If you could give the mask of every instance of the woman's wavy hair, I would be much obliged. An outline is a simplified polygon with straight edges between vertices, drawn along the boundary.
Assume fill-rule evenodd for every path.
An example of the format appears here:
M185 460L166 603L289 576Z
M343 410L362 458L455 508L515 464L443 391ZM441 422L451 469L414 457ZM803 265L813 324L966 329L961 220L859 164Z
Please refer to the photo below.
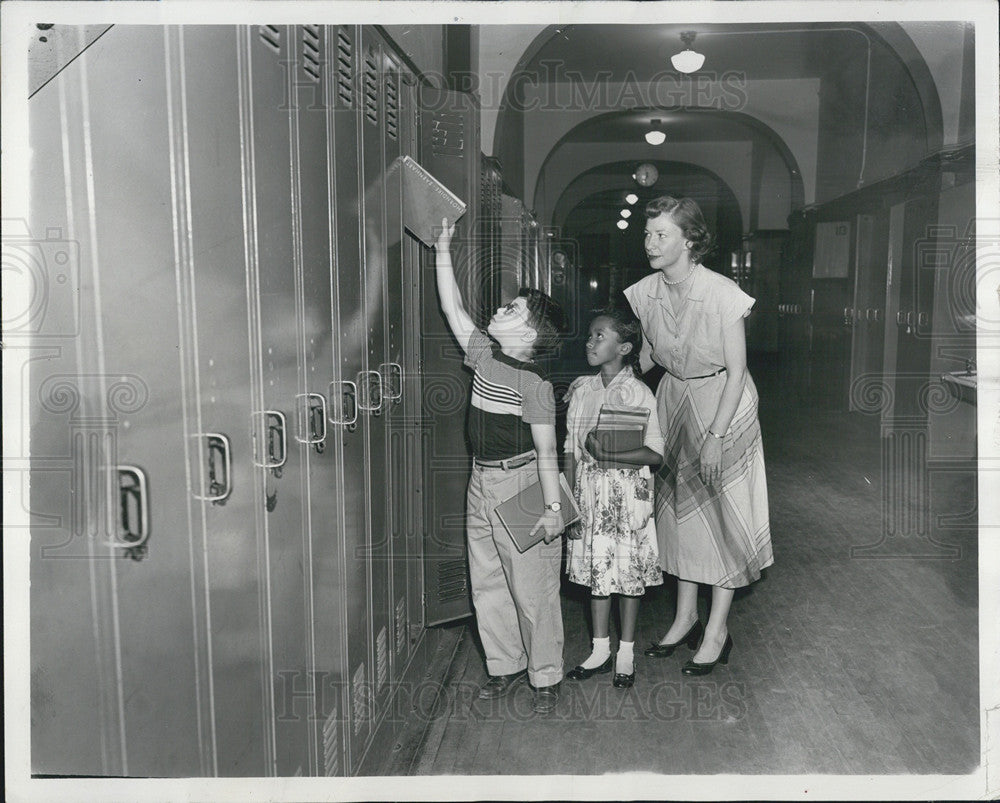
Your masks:
M628 365L636 376L641 376L640 364L640 352L642 344L642 333L640 321L628 306L612 303L603 308L592 310L591 320L601 317L609 318L611 327L618 335L621 343L630 343L632 347L631 351L623 357L623 364Z
M708 229L699 206L693 199L686 197L678 199L668 196L661 196L649 202L645 208L646 219L652 219L666 213L681 230L687 241L691 243L690 253L694 261L700 262L703 257L715 250L715 239Z

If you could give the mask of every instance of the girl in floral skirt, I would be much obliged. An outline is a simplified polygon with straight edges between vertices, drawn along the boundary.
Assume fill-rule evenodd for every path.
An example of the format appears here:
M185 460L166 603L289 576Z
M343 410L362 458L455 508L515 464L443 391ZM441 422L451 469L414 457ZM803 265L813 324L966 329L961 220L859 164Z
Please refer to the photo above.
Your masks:
M600 369L599 374L577 378L571 387L567 424L567 474L580 508L581 519L569 543L568 574L570 581L590 587L594 635L592 654L566 676L579 681L612 669L609 633L611 594L620 595L621 632L613 682L614 687L631 688L635 678L633 647L639 600L647 586L663 584L659 562L649 467L662 463L663 440L659 428L654 394L637 376L641 331L638 319L626 308L611 308L601 311L590 324L585 356L589 364ZM625 451L606 451L595 431L602 407L648 413L642 446Z

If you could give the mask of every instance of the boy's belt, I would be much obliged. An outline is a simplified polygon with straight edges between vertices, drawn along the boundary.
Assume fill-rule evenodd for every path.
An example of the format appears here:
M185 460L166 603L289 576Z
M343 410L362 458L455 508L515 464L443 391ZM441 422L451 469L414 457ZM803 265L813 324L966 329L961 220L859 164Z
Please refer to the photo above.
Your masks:
M484 468L499 468L505 470L515 469L532 463L536 458L536 453L533 451L500 460L482 460L478 458L474 458L475 465Z

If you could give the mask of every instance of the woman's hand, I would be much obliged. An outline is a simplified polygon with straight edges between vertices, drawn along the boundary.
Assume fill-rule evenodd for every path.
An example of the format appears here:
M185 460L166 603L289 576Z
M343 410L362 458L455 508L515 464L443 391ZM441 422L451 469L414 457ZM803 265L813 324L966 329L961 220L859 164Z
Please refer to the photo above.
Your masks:
M455 229L455 224L449 225L447 217L441 220L441 230L438 235L436 243L436 247L439 252L449 250L451 241L454 235Z
M699 472L702 479L706 484L713 484L721 479L721 470L723 447L723 440L706 433L700 452L700 465Z

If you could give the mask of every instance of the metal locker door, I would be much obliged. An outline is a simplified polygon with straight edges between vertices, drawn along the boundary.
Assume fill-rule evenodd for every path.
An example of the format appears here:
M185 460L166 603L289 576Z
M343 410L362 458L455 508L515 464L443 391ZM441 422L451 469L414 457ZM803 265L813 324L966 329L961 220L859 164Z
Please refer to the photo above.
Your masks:
M192 401L185 417L192 514L204 526L204 537L194 545L195 578L202 615L210 626L211 660L199 663L201 683L211 702L211 720L202 727L211 745L210 775L265 775L274 771L269 714L272 693L266 674L267 619L260 614L266 598L266 545L263 528L264 493L254 465L252 355L249 349L252 317L248 304L251 279L257 269L250 247L253 226L244 214L252 208L252 167L246 147L220 147L218 143L246 141L240 134L248 126L249 80L248 61L240 50L241 30L235 27L193 26L167 29L172 182L176 189L179 306L185 355L184 380Z
M347 680L344 613L345 591L343 556L344 462L340 429L345 416L340 404L339 336L338 311L333 307L334 285L332 254L334 209L333 172L336 153L331 123L328 136L328 117L333 103L330 36L337 40L334 30L314 24L295 27L293 62L297 90L293 96L294 164L295 248L302 271L302 342L306 389L299 413L307 423L309 447L306 451L308 516L305 523L312 570L309 587L309 676L297 680L299 691L315 700L310 735L308 775L344 775L343 704L339 694Z
M463 428L455 424L465 420L470 377L463 369L463 356L439 309L433 264L433 251L423 251L421 324L422 398L426 400L425 435L422 472L424 479L424 556L425 624L432 625L471 615L472 609L469 587L465 529L465 498L471 466ZM468 211L458 223L452 249L457 278L470 313L476 318L476 280L468 250L476 248L479 160L478 109L473 98L466 94L422 86L420 90L420 163L468 204Z
M110 735L107 721L102 729L102 766L91 771L125 775L192 775L205 771L205 743L199 714L205 699L198 684L197 664L206 645L193 629L196 615L191 566L192 535L196 534L187 510L178 327L175 305L174 244L166 100L164 33L158 28L118 28L101 38L57 80L66 90L60 98L71 158L64 166L84 180L70 180L72 198L67 200L72 229L85 243L86 267L95 318L85 322L96 329L79 381L100 389L105 397L91 409L88 425L103 445L98 456L88 449L85 458L104 474L107 519L90 524L96 542L90 557L97 608L95 626L110 632L114 658L98 655L102 676L99 694L113 697L109 710L118 734ZM76 636L69 620L58 623L65 640L60 653L41 663L52 671L60 661L73 667L95 653L73 653ZM86 741L93 733L89 730L67 733L70 739ZM87 694L71 677L67 686L76 694ZM44 616L54 613L43 603Z
M28 105L31 150L29 219L22 221L3 220L3 269L19 269L37 302L22 310L4 309L4 348L25 353L24 419L30 422L30 462L25 430L12 437L10 423L4 435L10 464L30 473L30 510L31 772L42 774L109 775L122 772L121 715L114 658L116 645L110 576L114 556L107 546L107 483L104 469L105 427L88 423L106 418L105 396L85 360L100 352L97 300L89 224L92 212L86 202L87 175L81 76L83 60L33 95ZM55 40L62 46L77 48L77 31L69 31Z
M409 475L407 469L407 445L413 431L405 413L404 395L410 390L405 375L405 322L404 313L406 294L404 285L403 256L405 241L402 218L402 174L400 165L402 129L401 85L402 73L400 65L383 41L380 80L383 92L382 115L383 182L385 217L386 313L384 321L387 357L381 372L384 380L383 395L389 437L386 450L388 517L388 550L390 621L389 680L395 680L405 663L409 641L407 633L405 520Z
M402 243L404 316L403 335L405 361L404 370L403 416L406 422L405 447L405 474L407 481L405 488L404 527L405 552L395 551L394 560L405 560L407 641L411 646L419 638L424 620L423 553L423 475L422 446L424 438L420 349L422 340L421 322L422 284L421 266L423 247L415 237L404 234ZM416 101L417 83L405 67L400 84L400 129L403 154L415 155L419 150ZM401 592L397 589L395 595L398 600ZM397 630L397 639L402 638Z
M330 29L334 92L334 104L329 114L334 157L330 164L334 174L333 244L335 249L334 278L339 328L339 388L331 391L331 406L340 422L332 434L339 439L343 465L342 479L345 504L339 521L342 528L340 547L345 595L344 610L347 680L341 699L343 715L346 775L354 772L360 764L363 749L372 730L372 715L369 697L372 667L371 656L372 635L369 602L370 579L366 566L368 507L366 462L368 414L360 409L360 393L365 390L368 377L366 307L365 294L375 294L381 300L381 288L377 283L365 284L360 242L361 227L360 163L358 130L362 99L359 75L359 29L354 26L339 26Z
M359 120L362 166L362 236L367 334L367 390L359 388L368 436L367 467L368 497L370 501L368 540L365 559L370 578L369 612L373 636L372 673L373 717L377 720L384 708L389 692L389 667L392 605L390 600L389 519L390 479L387 460L388 437L385 365L387 361L385 329L387 294L387 260L385 214L385 179L382 146L382 131L386 123L381 82L382 49L378 37L372 28L363 27L361 34L360 65L363 108Z
M311 573L304 521L303 488L309 435L300 428L297 414L300 397L308 392L302 366L299 333L302 329L301 288L301 265L295 262L292 239L293 217L290 180L290 103L293 75L290 65L292 27L264 25L249 32L251 111L253 159L254 249L257 261L256 286L252 288L260 321L259 351L261 387L254 414L272 434L267 437L284 444L283 455L269 455L258 462L282 464L273 468L263 468L266 500L263 534L268 558L266 568L267 675L274 695L268 711L273 729L274 752L267 772L283 776L305 771L310 718L296 714L294 692L307 670L307 621L305 580Z

